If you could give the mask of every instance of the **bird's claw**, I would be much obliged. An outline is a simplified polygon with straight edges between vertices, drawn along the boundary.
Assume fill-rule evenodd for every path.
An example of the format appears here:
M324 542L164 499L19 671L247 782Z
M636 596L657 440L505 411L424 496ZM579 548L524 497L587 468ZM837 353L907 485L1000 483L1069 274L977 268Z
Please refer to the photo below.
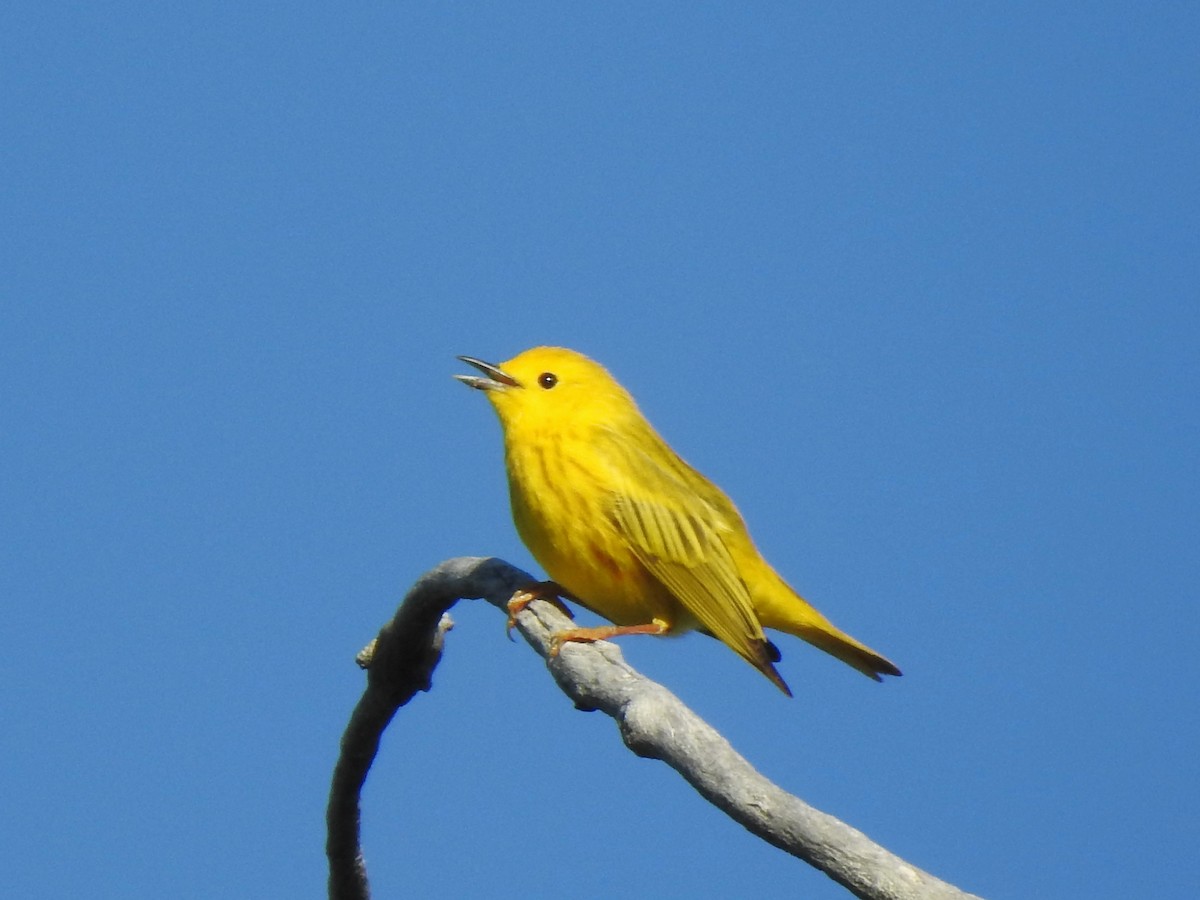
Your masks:
M548 658L552 659L557 657L566 641L561 637L561 633L555 633L550 636L548 644L547 653Z
M536 583L520 589L514 593L506 605L508 613L505 629L507 637L512 640L511 631L516 623L516 617L531 603L535 600L544 600L554 605L569 618L573 618L573 614L560 598L562 590L558 584L552 581Z
M516 616L527 607L538 595L527 590L518 590L510 599L507 604L508 615L505 627L506 637L513 642L511 632L516 623Z

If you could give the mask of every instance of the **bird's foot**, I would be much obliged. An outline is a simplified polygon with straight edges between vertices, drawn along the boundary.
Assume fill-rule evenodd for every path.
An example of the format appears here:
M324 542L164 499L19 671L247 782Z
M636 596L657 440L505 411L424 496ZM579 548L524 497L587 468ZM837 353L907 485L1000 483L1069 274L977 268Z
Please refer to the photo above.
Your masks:
M645 624L624 626L613 625L587 628L577 628L567 629L557 632L551 636L548 654L551 658L558 656L563 645L570 642L589 643L625 635L642 634L661 636L667 634L671 628L665 623L659 621Z
M512 641L511 632L516 623L516 616L535 600L544 600L555 606L569 618L574 619L573 613L563 602L561 598L566 592L555 581L534 582L516 591L507 603L508 617L506 623L506 636Z

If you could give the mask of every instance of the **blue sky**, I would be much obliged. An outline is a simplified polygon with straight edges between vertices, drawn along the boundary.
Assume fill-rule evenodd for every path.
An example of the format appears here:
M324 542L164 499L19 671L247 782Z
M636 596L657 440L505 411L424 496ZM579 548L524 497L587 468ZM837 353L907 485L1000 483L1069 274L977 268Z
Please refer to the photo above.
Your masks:
M792 702L715 641L626 639L626 658L689 702L769 777L930 872L987 897L1192 898L1197 884L1197 447L1200 13L1188 4L424 4L17 4L0 11L0 421L1 635L0 880L11 897L320 896L324 890L323 807L339 735L364 682L352 661L418 574L452 555L497 555L534 570L508 518L498 427L484 400L453 381L458 353L501 361L536 343L572 346L606 363L678 452L732 494L772 564L836 622L898 662L906 677L878 686L794 639L780 639ZM573 711L528 647L504 641L501 615L482 604L462 604L434 690L403 711L387 737L365 792L365 846L377 896L845 897L843 889L727 822L662 765L629 755L608 719Z

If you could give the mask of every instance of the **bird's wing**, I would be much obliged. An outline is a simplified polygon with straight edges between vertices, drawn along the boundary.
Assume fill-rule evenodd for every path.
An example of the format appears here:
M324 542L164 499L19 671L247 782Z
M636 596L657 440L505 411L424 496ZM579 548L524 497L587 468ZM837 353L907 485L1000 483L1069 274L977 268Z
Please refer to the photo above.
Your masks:
M614 443L609 452L618 456L610 470L613 474L610 517L642 563L704 628L760 668L770 651L754 611L751 599L721 534L725 527L717 510L690 487L679 474L656 460L654 455L624 441ZM662 449L672 454L664 443Z

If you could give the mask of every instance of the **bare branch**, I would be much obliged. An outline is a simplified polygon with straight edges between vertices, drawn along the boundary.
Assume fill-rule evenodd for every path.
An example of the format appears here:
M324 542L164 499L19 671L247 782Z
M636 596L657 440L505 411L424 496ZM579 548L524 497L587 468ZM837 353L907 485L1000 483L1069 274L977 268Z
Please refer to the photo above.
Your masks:
M837 819L813 808L760 775L725 739L662 686L642 676L625 663L619 649L609 642L567 645L546 664L560 687L580 709L602 711L616 720L624 741L638 756L662 760L681 774L700 794L754 834L819 869L864 900L962 900L974 897L912 866ZM376 640L359 657L368 672L368 686L343 737L327 812L330 897L339 900L367 900L369 890L360 847L359 796L382 733L396 711L418 691L428 690L449 623L446 611L459 599L485 599L503 610L514 591L535 581L530 575L496 558L456 558L440 564L418 580ZM543 657L547 657L552 633L570 626L570 621L549 603L535 601L518 617L517 628Z

